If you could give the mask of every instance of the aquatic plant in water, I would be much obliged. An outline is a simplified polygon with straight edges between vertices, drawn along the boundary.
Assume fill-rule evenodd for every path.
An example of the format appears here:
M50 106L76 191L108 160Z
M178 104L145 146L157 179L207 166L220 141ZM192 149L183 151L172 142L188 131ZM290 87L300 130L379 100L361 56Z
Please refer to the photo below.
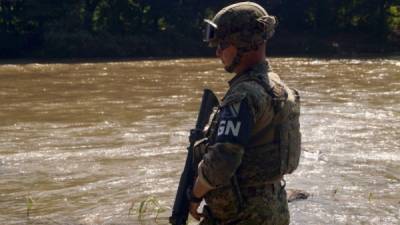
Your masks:
M150 218L154 218L154 222L158 223L157 222L158 217L159 218L160 213L166 212L165 211L169 208L161 205L159 200L155 197L151 196L146 199L141 201L137 204L135 203L137 202L132 201L131 207L129 208L128 215L132 215L136 204L136 207L137 219L142 223L145 219L146 216Z

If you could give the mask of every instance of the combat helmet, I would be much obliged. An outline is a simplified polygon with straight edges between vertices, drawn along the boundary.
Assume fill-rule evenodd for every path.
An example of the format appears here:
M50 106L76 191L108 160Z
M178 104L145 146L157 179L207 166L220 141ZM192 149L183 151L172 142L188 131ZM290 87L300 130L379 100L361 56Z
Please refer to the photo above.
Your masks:
M257 4L252 2L242 2L230 5L224 8L217 13L212 20L205 19L206 27L204 31L204 41L209 43L209 47L215 47L220 43L233 45L238 49L238 53L233 63L225 69L229 72L232 72L239 62L242 54L248 51L256 49L265 41L273 36L277 22L276 17L268 15L268 14L264 8Z

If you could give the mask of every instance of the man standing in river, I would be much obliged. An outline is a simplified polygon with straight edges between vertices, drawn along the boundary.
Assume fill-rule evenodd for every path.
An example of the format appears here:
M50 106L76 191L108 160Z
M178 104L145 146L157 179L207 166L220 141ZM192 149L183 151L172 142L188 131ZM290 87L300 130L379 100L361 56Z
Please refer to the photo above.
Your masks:
M207 133L208 141L199 143L195 147L195 155L200 155L201 160L198 167L198 174L193 189L189 191L190 207L190 214L199 221L202 217L201 225L221 224L260 225L289 225L289 213L283 175L291 172L297 168L300 153L299 110L299 95L296 91L287 87L280 79L278 75L272 72L266 60L265 51L267 40L273 35L277 21L274 16L270 16L260 5L249 2L241 2L226 7L219 11L212 20L205 20L207 26L204 40L208 42L211 47L217 47L216 52L227 72L236 74L229 82L229 89L222 101L220 108ZM203 198L206 203L202 213L198 213L199 203Z

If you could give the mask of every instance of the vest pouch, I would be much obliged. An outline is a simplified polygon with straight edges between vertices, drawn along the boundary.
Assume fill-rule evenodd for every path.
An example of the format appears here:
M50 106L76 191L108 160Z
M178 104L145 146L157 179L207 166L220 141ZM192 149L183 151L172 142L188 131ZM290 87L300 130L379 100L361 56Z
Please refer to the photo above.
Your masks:
M281 174L289 174L296 170L299 164L301 152L301 138L299 118L300 114L300 97L298 91L294 89L288 89L288 98L284 105L282 109L282 113L287 115L278 126L278 129L280 141L281 170Z

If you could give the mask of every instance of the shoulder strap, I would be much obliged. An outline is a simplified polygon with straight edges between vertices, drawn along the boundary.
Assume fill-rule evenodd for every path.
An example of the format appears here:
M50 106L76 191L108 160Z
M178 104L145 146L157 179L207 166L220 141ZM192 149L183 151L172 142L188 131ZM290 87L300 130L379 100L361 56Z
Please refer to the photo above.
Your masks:
M249 77L251 78L248 78L242 81L253 81L257 83L264 88L267 93L268 94L273 98L275 98L276 97L273 91L273 85L272 87L269 85L264 81L260 79L253 77Z
M277 114L281 109L282 101L286 101L288 97L288 93L279 85L277 85L273 83L269 85L264 81L262 79L258 79L258 78L253 77L245 80L246 81L252 81L256 82L261 86L263 87L267 94L271 96L272 98L272 104L275 114ZM249 143L253 143L256 142L256 143L271 129L276 126L280 127L278 126L280 125L273 121L272 120L271 123L266 126L259 131L251 137ZM254 147L256 146L252 146L250 147Z

